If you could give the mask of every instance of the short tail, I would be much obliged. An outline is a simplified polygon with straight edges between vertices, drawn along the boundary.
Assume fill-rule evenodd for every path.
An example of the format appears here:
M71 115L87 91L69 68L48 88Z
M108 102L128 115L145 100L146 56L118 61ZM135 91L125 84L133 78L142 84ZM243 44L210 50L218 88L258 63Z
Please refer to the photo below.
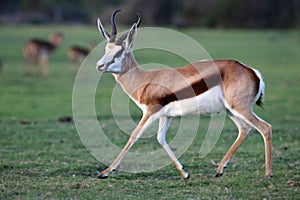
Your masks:
M256 74L259 79L259 89L255 99L256 99L256 104L262 108L263 108L263 98L265 90L265 84L262 77L261 73L257 70L252 68Z
M263 109L264 108L263 105L263 100L262 102L263 96L264 94L261 92L259 97L256 102L257 105Z

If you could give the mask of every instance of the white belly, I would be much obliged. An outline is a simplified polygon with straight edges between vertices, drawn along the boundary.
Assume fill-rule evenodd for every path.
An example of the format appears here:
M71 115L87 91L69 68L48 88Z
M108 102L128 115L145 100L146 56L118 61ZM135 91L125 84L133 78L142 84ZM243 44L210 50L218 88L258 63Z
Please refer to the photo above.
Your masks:
M204 115L213 115L218 114L223 111L225 110L225 105L224 107L223 100L224 98L222 90L220 86L215 86L215 87L195 97L182 100L174 102L172 102L165 106L160 112L161 116L168 116L173 117L178 116L193 115L197 114Z

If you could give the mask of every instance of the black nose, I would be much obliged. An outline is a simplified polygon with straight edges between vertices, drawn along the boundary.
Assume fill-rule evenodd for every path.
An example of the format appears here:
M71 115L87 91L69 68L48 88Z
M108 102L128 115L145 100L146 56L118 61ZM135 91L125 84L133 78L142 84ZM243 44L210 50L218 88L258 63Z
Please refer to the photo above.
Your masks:
M104 71L104 64L100 65L98 65L97 68L99 71Z

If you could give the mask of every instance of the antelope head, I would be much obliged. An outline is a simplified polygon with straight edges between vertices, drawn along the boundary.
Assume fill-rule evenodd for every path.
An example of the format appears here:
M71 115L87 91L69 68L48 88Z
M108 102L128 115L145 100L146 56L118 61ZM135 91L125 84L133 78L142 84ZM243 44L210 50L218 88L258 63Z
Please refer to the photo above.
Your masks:
M58 32L53 34L52 34L49 39L51 44L52 44L56 47L57 47L62 43L63 39L64 36L62 32Z
M126 61L126 57L130 54L132 54L132 46L136 35L137 29L141 22L141 16L137 13L138 17L138 21L135 23L133 25L129 31L117 39L117 31L115 19L116 14L122 10L117 10L112 14L111 19L112 31L111 35L106 31L102 24L100 19L98 18L97 22L98 28L104 39L106 39L107 43L105 47L105 54L97 63L96 69L102 72L108 72L116 74L124 73L126 71L123 66Z

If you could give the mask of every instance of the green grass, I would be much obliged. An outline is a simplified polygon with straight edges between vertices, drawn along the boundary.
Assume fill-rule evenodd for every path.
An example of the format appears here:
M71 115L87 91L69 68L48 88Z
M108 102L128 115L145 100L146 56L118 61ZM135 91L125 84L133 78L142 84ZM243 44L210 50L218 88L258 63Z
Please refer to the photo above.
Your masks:
M210 162L220 160L235 139L237 130L228 119L219 141L212 151L204 158L199 158L199 152L208 124L208 118L201 119L201 124L194 142L179 160L191 175L191 179L187 181L182 180L174 166L169 166L156 171L144 173L127 173L119 171L105 180L97 180L96 175L106 167L91 155L82 143L73 123L62 123L57 121L59 117L72 115L72 92L74 76L70 71L70 64L67 57L68 46L72 44L87 46L90 41L101 41L97 27L63 26L39 27L29 26L0 26L0 58L4 67L0 77L0 199L198 199L297 199L300 194L300 124L300 111L299 107L300 97L300 35L298 30L281 31L184 29L180 30L198 41L208 51L212 58L233 58L261 70L266 83L265 110L255 107L257 114L273 125L273 165L274 177L268 180L264 178L264 153L263 140L257 132L253 131L232 159L222 178L214 178L215 168ZM51 72L48 78L36 76L24 77L24 62L20 48L29 37L36 36L46 38L54 30L62 30L66 35L64 42L51 58ZM122 147L126 142L128 135L122 133L112 118L110 108L110 97L115 80L109 75L104 75L96 94L96 104L97 114L109 137L117 146ZM159 62L176 67L181 65L182 61L170 54L147 50L136 52L136 58L139 63ZM160 148L155 139L155 134L148 138L137 142L133 148L134 151ZM169 132L169 139L172 138L181 119L174 119ZM134 121L141 117L137 108L131 105ZM288 184L291 180L295 184Z

